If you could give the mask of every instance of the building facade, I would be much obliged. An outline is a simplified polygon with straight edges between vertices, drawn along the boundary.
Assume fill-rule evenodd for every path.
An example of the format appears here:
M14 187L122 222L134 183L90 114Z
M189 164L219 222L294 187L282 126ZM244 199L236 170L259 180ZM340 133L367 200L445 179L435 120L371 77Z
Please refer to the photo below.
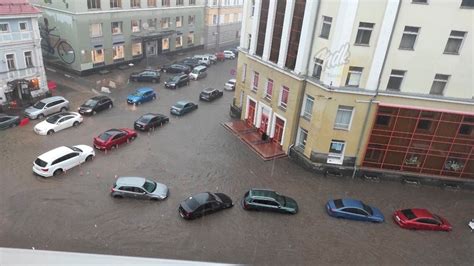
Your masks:
M44 94L48 91L46 77L42 57L42 52L40 46L40 34L38 26L38 20L40 16L40 11L32 6L25 0L5 0L0 3L0 104L20 105L29 102L35 98Z
M242 34L234 106L241 109L241 118L268 135L286 151L295 153L313 168L325 173L377 175L381 173L430 176L438 178L474 179L474 122L473 43L472 39L473 29L474 2L466 0L446 1L441 0L417 1L394 0L374 1L353 0L317 1L293 0L257 0L245 2L243 11Z
M204 43L203 31L204 25L204 6L205 0L98 0L76 1L69 0L59 1L32 0L31 2L43 11L43 18L40 22L44 58L49 63L61 66L68 70L79 73L94 72L102 68L123 64L145 58L155 57L159 55L203 47Z
M240 40L243 0L207 0L205 14L205 26L206 38L205 47L208 49L214 49L218 50L222 47L231 46L238 46Z

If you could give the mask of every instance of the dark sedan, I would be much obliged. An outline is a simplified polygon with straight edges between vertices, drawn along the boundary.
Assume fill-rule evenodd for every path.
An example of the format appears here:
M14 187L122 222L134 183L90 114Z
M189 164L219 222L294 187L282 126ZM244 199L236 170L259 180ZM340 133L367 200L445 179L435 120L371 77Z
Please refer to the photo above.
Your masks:
M19 125L20 124L20 120L19 116L12 116L8 115L0 114L0 129L3 129L15 127Z
M214 100L223 96L223 91L217 89L211 88L205 88L200 94L199 99L201 100L210 102Z
M94 115L98 112L105 110L110 109L113 107L113 103L111 99L109 97L105 96L95 96L88 100L78 108L78 112L81 114L86 115Z
M131 81L146 82L159 83L160 81L160 73L156 70L152 70L148 69L140 72L135 72L131 74L129 78Z
M163 72L168 73L182 73L189 74L191 71L190 67L185 65L179 64L171 64L173 65L165 66L162 69Z
M192 102L188 101L178 101L176 104L171 107L170 112L171 114L179 116L183 115L194 110L198 109L198 105Z
M189 220L204 216L218 211L232 207L233 205L232 199L228 196L222 193L217 193L203 192L190 197L182 202L179 207L179 213L182 218Z
M160 114L149 113L142 115L140 118L135 121L134 125L134 129L144 131L148 131L160 126L169 122L169 118L167 116Z
M199 61L199 60L188 58L189 59L184 59L184 60L180 62L180 64L185 65L189 67L190 67L191 70L196 67L202 65L206 66L205 64L201 64Z

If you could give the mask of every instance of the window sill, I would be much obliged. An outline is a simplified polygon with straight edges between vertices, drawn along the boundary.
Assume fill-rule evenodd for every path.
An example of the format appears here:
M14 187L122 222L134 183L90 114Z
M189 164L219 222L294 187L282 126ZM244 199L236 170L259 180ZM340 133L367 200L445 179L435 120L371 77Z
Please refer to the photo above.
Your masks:
M283 111L286 112L287 109L288 108L281 105L279 105L278 108Z
M311 122L311 116L307 116L303 115L300 117L309 122Z
M370 44L356 43L354 43L354 46L369 47L370 47Z
M337 130L345 131L349 132L351 130L349 128L345 128L335 127L332 129Z
M329 38L328 39L329 35L328 37L322 36L320 34L319 38L328 40Z
M474 6L460 6L460 9L469 9L467 10L471 9L474 9Z
M270 98L268 95L263 98L264 99L268 102L271 102L272 99L270 95Z
M114 63L117 62L122 62L126 60L123 58L119 58L117 59L113 59Z
M251 93L252 92L256 94L257 92L257 90L251 89Z
M403 48L399 47L399 50L408 51L414 51L414 48Z
M442 54L451 55L459 55L459 52L445 52Z

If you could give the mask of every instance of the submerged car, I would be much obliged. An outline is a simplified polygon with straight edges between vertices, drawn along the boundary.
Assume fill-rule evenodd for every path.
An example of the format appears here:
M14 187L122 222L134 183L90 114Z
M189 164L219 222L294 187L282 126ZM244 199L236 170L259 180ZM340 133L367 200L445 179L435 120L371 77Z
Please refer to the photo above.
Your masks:
M40 119L45 117L54 113L67 111L69 108L69 102L64 97L58 96L48 97L37 102L32 106L25 108L24 115L30 119Z
M95 137L93 142L96 149L103 150L109 150L113 148L118 148L119 145L129 142L137 137L137 133L132 129L126 128L120 129L111 129L104 132L97 137Z
M211 88L205 88L200 94L199 99L201 100L210 102L214 100L223 96L223 91L217 89Z
M198 105L192 102L188 101L179 101L171 107L170 112L171 114L179 116L183 115L192 111L198 109Z
M169 122L169 118L166 116L162 114L161 114L148 113L143 115L134 122L134 128L138 130L144 131L148 131L155 128L163 125Z
M95 96L88 100L78 108L78 112L81 114L86 115L94 115L98 112L100 112L104 110L111 109L113 106L113 102L109 97L105 96Z
M182 73L189 74L189 73L191 70L189 66L181 64L171 64L173 65L165 66L162 69L163 72L168 73Z
M165 88L175 89L182 86L189 85L190 81L188 74L181 74L169 78L166 82L165 80Z
M235 90L236 83L236 79L232 79L228 80L225 84L224 87L225 90L231 91Z
M83 122L83 117L79 113L73 112L63 112L58 114L53 115L47 118L43 121L37 124L34 128L34 132L40 135L51 135L59 131L67 128L79 126L78 125Z
M158 97L157 96L155 92L152 88L145 87L141 87L143 88L139 88L133 93L128 95L127 99L127 103L129 104L133 104L135 105L154 100Z
M19 116L14 116L2 114L0 114L0 129L3 129L15 127L19 125L21 121Z
M408 229L417 230L422 230L445 231L451 231L452 227L450 223L444 218L438 215L433 214L429 211L425 209L419 209L415 208L413 209L404 209L395 211L393 215L394 220L400 227Z
M384 221L384 217L380 210L374 207L368 206L363 202L359 200L351 199L341 199L329 200L326 205L326 209L329 215L338 218L342 218L354 220L375 222L380 223Z
M146 82L159 83L160 81L160 72L156 70L146 69L140 72L132 72L129 78L131 81L140 82Z
M192 196L183 201L180 205L178 210L181 217L188 220L193 219L219 211L225 209L232 207L233 203L230 197L222 193L216 193L204 192Z
M47 152L39 156L33 163L33 172L41 176L46 177L55 176L60 174L70 169L87 161L91 161L95 155L95 153L92 147L85 145L68 146L62 146Z
M114 184L111 190L111 194L114 198L118 198L129 197L139 199L162 200L166 199L168 196L168 187L165 185L143 177L119 177Z
M248 210L265 210L285 213L294 214L298 213L298 206L297 202L293 199L289 197L281 195L276 192L272 190L264 189L257 189L253 188L246 192L243 199L243 209Z

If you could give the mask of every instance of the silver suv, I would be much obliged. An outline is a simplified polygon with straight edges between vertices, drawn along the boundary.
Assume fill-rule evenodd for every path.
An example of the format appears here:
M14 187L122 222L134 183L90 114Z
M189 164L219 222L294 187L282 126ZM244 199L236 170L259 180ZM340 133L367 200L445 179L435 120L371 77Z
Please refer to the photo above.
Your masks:
M24 112L24 115L30 119L40 119L51 114L59 112L67 111L69 108L69 101L63 97L59 96L48 97L37 102L32 106L28 107Z
M140 199L163 200L167 198L168 194L168 188L166 185L156 182L152 180L141 177L119 177L114 184L111 190L111 195L115 198L129 197L134 198Z

